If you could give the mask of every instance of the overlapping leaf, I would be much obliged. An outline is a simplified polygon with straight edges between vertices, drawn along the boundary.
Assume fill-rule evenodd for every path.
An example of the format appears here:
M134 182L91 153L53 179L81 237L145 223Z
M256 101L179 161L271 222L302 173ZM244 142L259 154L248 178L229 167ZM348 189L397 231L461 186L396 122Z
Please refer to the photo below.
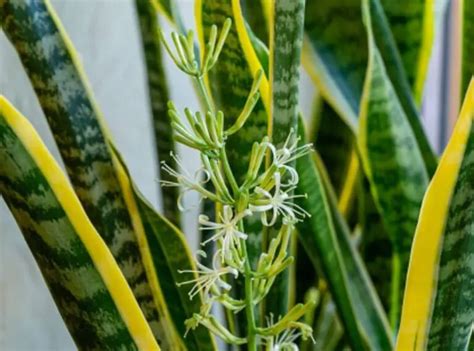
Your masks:
M368 1L364 1L364 13L368 31L369 49L369 62L361 105L360 125L358 142L364 168L370 183L372 193L379 210L388 233L393 243L394 255L394 264L392 268L392 275L391 320L393 327L397 325L406 272L408 268L409 254L418 214L424 192L427 186L429 178L423 163L423 159L413 132L385 68L382 58L372 36L372 32L369 5Z
M170 153L175 151L175 147L171 125L167 110L167 104L169 100L169 96L165 72L163 65L162 49L158 29L158 21L156 11L149 0L135 0L136 11L138 18L145 62L146 63L148 86L154 131L156 150L156 154L160 162L163 161L175 170L176 164ZM163 214L176 225L180 227L180 214L177 206L178 194L178 188L172 187L161 187L161 192L163 204ZM160 179L170 181L170 175L159 167Z
M116 149L111 145L120 181L127 205L131 212L134 227L141 249L143 262L148 275L157 305L168 307L164 311L167 323L172 323L182 340L176 340L172 346L173 350L185 349L190 350L215 350L214 341L207 330L202 326L186 334L185 320L192 317L194 313L199 313L202 300L199 295L191 299L188 294L193 285L178 286L177 283L190 280L192 276L180 274L180 270L196 270L190 251L183 233L171 223L156 212L132 182L128 171L121 157Z
M334 300L352 348L356 350L391 350L391 337L384 313L374 289L363 266L361 259L352 245L347 227L342 217L338 212L335 196L329 188L329 181L323 173L320 161L315 164L309 155L297 161L297 170L300 175L300 183L297 190L300 193L306 193L307 197L299 203L312 215L299 225L300 240L315 265L320 261L324 273L329 284L331 293Z
M433 42L435 22L435 0L403 0L399 1L385 0L380 0L382 5L395 40L403 65L409 83L412 88L416 102L420 105L422 97L424 84Z
M467 350L474 320L473 292L474 288L474 252L473 209L474 185L472 180L474 175L474 130L473 126L474 112L474 84L471 80L459 118L449 143L444 152L439 166L424 198L415 236L403 305L402 319L397 344L397 350Z
M323 96L333 108L346 122L353 131L357 131L357 117L359 113L364 78L368 60L367 51L366 31L363 25L359 0L322 0L308 2L306 9L306 17L305 30L307 34L307 43L304 50L303 61L308 72L320 89ZM387 73L395 89L396 94L405 113L416 138L418 146L422 152L424 162L429 173L433 173L436 166L436 158L432 151L422 127L419 116L395 41L379 0L371 0L369 6L372 17L371 25L374 29L375 40L387 69Z
M54 136L73 186L91 221L107 244L125 275L135 294L139 299L140 305L156 336L165 342L166 336L160 332L159 318L141 261L138 247L128 211L124 202L109 152L103 134L103 129L98 110L92 98L72 47L49 1L29 1L2 1L0 14L4 32L15 47L24 66L39 100Z
M27 120L7 102L5 98L0 97L0 192L14 216L27 242L52 294L58 308L77 346L81 349L120 350L160 350L155 338L114 258L88 218L68 180L41 140Z
M301 59L301 51L303 43L304 10L305 0L281 0L272 2L270 28L270 67L269 65L271 88L271 136L273 144L281 148L288 138L296 139L298 124L298 97L299 71ZM265 314L272 313L277 316L285 314L288 309L289 279L289 270L285 270L276 279L266 299L266 305ZM278 227L267 231L268 238L276 236ZM289 166L295 166L293 161Z
M184 335L177 332L176 327L181 332L183 315L189 312L186 306L173 300L165 301L162 294L174 295L161 286L161 284L175 284L175 280L169 281L169 275L162 278L153 274L160 273L156 267L154 271L144 265L151 252L143 244L143 236L138 226L145 226L141 217L137 220L137 209L131 206L130 197L124 185L123 170L109 146L110 138L107 134L104 122L87 87L87 83L72 46L51 6L50 1L7 1L2 3L2 24L7 35L15 46L37 94L61 153L73 186L93 224L106 242L132 288L159 342L167 349L175 349L181 347ZM212 344L210 335L207 331L197 330L188 332L187 344L192 349L208 349ZM153 231L147 235L170 235L169 228L163 224L157 227L146 224L146 230ZM182 250L176 260L191 261L186 250ZM162 248L164 255L170 255L169 246ZM178 316L174 313L181 308Z

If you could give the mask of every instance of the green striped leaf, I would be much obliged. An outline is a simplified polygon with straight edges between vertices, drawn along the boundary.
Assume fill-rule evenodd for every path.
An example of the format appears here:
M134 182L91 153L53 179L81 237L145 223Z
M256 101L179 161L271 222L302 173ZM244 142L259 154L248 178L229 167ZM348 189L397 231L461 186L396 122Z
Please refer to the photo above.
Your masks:
M255 34L258 39L262 41L266 45L268 45L269 39L269 24L270 26L269 19L266 15L266 11L270 8L271 1L265 0L242 0L241 4L244 16L251 29Z
M211 26L215 24L220 28L228 17L233 21L218 62L205 78L205 82L211 90L216 108L224 113L226 126L231 126L236 120L244 105L255 75L262 66L252 44L241 9L239 0L197 0L195 4L196 25L201 48L205 47L204 43L208 38ZM255 106L251 116L240 131L227 138L226 147L230 165L238 183L242 182L248 166L250 151L254 142L261 139L268 134L268 117L270 110L270 96L268 80L264 74L260 86L260 99ZM245 222L245 230L249 237L246 243L251 265L255 267L262 248L262 225L258 216L251 216ZM240 313L237 317L237 326L241 335L245 335L246 325L246 319L244 314ZM242 280L236 280L236 291L239 296L244 295L244 285ZM257 319L259 311L255 310Z
M194 313L199 313L202 302L201 296L196 296L191 300L188 294L193 286L187 285L178 287L177 283L193 278L186 275L179 274L178 270L197 270L184 234L169 221L157 213L133 183L124 162L115 147L111 145L118 171L119 178L126 201L132 215L132 219L142 253L142 258L158 306L167 306L162 312L165 316L167 323L172 324L180 338L171 346L173 350L215 350L214 340L208 330L201 326L186 333L185 320L192 317Z
M301 51L303 43L303 33L305 0L279 0L272 2L272 14L270 24L270 67L269 65L271 88L271 136L273 144L279 147L283 146L288 137L296 139L298 124L298 97L299 71L301 59ZM272 313L276 316L283 316L289 309L289 272L288 268L277 277L265 301L265 315ZM267 242L277 235L278 227L266 230ZM294 166L294 162L289 166Z
M361 232L360 245L359 249L365 265L386 312L390 311L391 282L389 278L392 276L392 270L393 252L392 243L385 227L381 216L374 202L370 189L370 185L367 179L360 179L358 186L357 201L359 216L359 223Z
M297 160L297 170L300 176L300 181L297 192L308 194L306 198L299 203L312 215L298 225L299 237L314 265L320 263L330 288L331 294L335 302L347 336L353 350L390 350L392 340L383 310L358 253L353 246L347 226L337 209L337 204L334 194L330 188L329 180L322 169L322 164L319 159L315 164L309 155Z
M160 350L134 296L111 253L88 218L68 180L31 125L6 99L0 96L0 192L14 216L29 246L62 316L78 348L86 350L139 350Z
M175 153L175 145L170 120L167 111L167 105L169 98L165 71L163 65L162 48L158 31L158 19L154 8L149 0L135 0L135 4L140 30L143 50L147 73L148 87L154 131L156 150L156 154L160 162L164 161L174 169L176 169L176 165L174 159L170 156L171 152ZM174 187L160 187L163 204L163 214L172 222L179 227L180 225L180 213L178 209L177 204L179 193L179 189ZM160 167L158 169L161 180L172 181L171 176Z
M369 61L363 96L361 103L361 110L358 142L363 165L371 186L371 191L393 245L394 254L392 270L392 283L390 317L392 325L395 329L398 324L402 295L409 259L409 255L417 219L423 195L429 180L416 139L393 86L390 80L380 53L373 39L370 18L369 2L364 0L364 13L367 25L369 46Z
M331 106L346 122L353 131L357 133L360 102L368 59L366 32L363 24L360 6L360 0L322 0L308 2L306 9L306 17L305 30L307 34L307 41L303 53L303 62L308 72L320 89L321 93ZM369 5L372 16L371 24L374 28L375 41L386 66L388 76L392 82L396 93L415 135L425 163L429 173L433 173L436 167L436 157L433 152L422 127L417 108L412 95L410 85L404 71L403 64L384 12L379 0L371 0Z
M49 0L31 2L24 0L12 1L8 0L1 3L0 13L3 30L16 49L29 77L54 136L72 184L89 218L110 249L136 297L144 314L160 344L165 348L171 347L176 339L175 331L170 328L163 314L164 306L157 306L142 261L140 251L129 210L126 205L111 153L106 141L106 127L101 115L88 88L88 84L73 47Z
M212 93L217 109L224 112L226 125L232 125L235 121L244 105L255 74L261 67L260 63L248 35L240 7L239 1L233 0L198 0L196 4L196 19L201 47L206 47L203 43L207 41L210 29L213 24L221 28L226 18L231 18L233 23L228 35L217 65L208 74L207 81ZM267 135L267 114L270 108L268 80L264 77L261 84L261 99L256 105L250 118L239 132L229 137L227 144L229 160L238 181L242 179L246 172L251 148L254 141L260 140Z
M398 1L386 0L379 0L381 2L402 60L403 66L409 83L412 88L415 100L418 105L421 103L422 95L433 42L435 21L435 0L402 0Z
M472 37L472 33L474 29L474 5L473 1L463 0L458 3L461 8L461 32L460 34L462 39L461 48L461 92L460 99L464 96L467 91L469 83L474 73L474 63L472 58L474 57L474 40Z
M474 227L473 208L474 186L473 182L474 172L474 84L471 80L456 126L425 196L416 231L404 299L402 317L397 343L397 350L468 350L474 319L474 305L473 301L474 281Z

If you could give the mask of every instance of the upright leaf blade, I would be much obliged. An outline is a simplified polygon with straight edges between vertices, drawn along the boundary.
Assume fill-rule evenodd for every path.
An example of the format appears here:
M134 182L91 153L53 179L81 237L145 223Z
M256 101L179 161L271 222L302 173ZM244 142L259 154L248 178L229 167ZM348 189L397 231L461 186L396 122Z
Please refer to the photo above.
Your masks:
M424 84L428 67L434 36L435 16L435 0L403 0L399 1L385 0L380 0L382 5L399 51L409 84L412 88L415 100L419 105L421 102Z
M357 132L358 118L364 78L368 60L366 34L362 20L359 0L323 0L307 2L305 30L307 34L307 39L303 56L303 62L310 75L320 89L323 96L333 108L346 122L353 131ZM422 152L424 162L430 175L435 171L437 161L425 134L423 130L419 116L395 41L379 0L371 0L369 6L372 17L371 24L374 28L374 36L381 55L386 65L387 72L417 140L417 144Z
M112 255L88 218L69 182L29 122L4 98L0 96L0 191L21 229L46 281L61 314L75 342L80 349L90 349L113 350L121 349L134 350L160 350L134 296Z
M100 113L88 88L88 84L73 47L58 18L49 0L30 1L22 0L15 1L7 0L0 3L0 19L4 32L15 47L29 77L52 131L73 186L88 216L110 249L131 287L156 337L163 346L172 345L174 337L171 330L160 319L142 262L136 236L133 229L129 211L125 203L109 148L106 142L106 129Z
M161 306L160 313L166 317L166 323L173 324L168 327L176 329L180 339L176 340L172 346L173 350L215 350L214 340L207 329L201 326L195 330L191 330L186 333L185 320L192 317L194 313L199 313L202 302L202 296L197 296L191 300L188 295L192 286L184 286L178 287L178 283L189 278L180 274L178 270L196 270L190 250L183 233L170 222L155 211L133 183L124 162L116 148L112 145L116 166L123 193L132 217L134 227L140 247L144 264L157 306Z
M474 61L472 60L474 53L474 40L472 36L472 33L474 29L474 6L473 1L463 0L458 3L461 8L461 32L460 34L462 39L461 60L461 85L460 98L464 97L467 91L469 84L474 73Z
M354 350L391 350L391 337L384 313L357 252L352 246L347 228L342 217L337 211L337 207L334 195L328 190L329 182L323 174L320 161L315 164L309 155L297 160L297 170L300 176L300 181L297 191L308 195L300 204L312 215L299 224L298 229L301 241L312 261L316 265L319 259L329 285L332 296L336 304L351 345Z
M279 147L284 146L286 139L292 137L292 142L296 140L298 124L298 97L299 71L301 59L301 52L303 41L304 13L305 0L279 0L272 2L272 14L270 22L270 63L269 67L270 75L271 107L270 131L273 144ZM289 303L289 270L285 270L276 279L265 302L265 314L272 313L276 316L283 316L288 311ZM277 236L277 227L266 231L266 235L270 238ZM289 166L295 166L293 161Z
M425 196L416 231L404 299L402 318L397 343L397 350L464 350L468 349L474 317L474 307L472 291L474 290L474 274L472 269L474 262L473 202L474 188L472 181L474 174L473 156L474 148L474 85L471 80L458 121L435 174Z
M140 28L143 50L146 65L148 85L154 131L156 150L156 154L160 162L164 162L174 169L176 168L175 161L171 156L171 152L175 152L175 146L171 124L167 109L167 105L169 98L165 71L163 65L162 49L158 31L158 22L157 15L154 8L149 0L135 0L135 4ZM179 227L180 225L180 213L177 206L179 189L174 187L160 187L163 203L163 213L169 220ZM159 166L160 180L170 181L172 177Z
M397 326L399 317L402 295L409 259L409 254L416 222L424 192L428 183L428 175L423 163L423 159L413 132L385 68L382 58L374 41L371 28L369 2L364 0L364 13L368 31L369 49L369 62L361 105L359 146L364 168L370 183L372 193L385 225L393 243L394 255L394 263L392 267L392 290L390 318L393 327Z
M244 105L255 75L259 69L263 69L258 56L253 46L241 9L239 0L198 0L195 4L195 13L199 39L202 48L208 38L211 26L216 25L220 28L228 17L233 21L217 64L209 73L205 80L212 93L217 110L222 110L225 117L225 126L231 126L236 120ZM260 87L260 94L261 98L256 104L250 117L246 122L244 127L227 139L226 148L230 165L238 183L242 182L248 167L250 153L253 143L260 140L268 134L270 103L269 86L267 77L263 75ZM249 236L246 242L249 258L252 266L255 267L262 248L262 227L259 216L255 215L245 220L245 231ZM245 335L247 324L243 313L237 315L239 329L241 334ZM243 281L236 280L236 289L238 296L242 296L244 292ZM259 311L255 311L257 319Z

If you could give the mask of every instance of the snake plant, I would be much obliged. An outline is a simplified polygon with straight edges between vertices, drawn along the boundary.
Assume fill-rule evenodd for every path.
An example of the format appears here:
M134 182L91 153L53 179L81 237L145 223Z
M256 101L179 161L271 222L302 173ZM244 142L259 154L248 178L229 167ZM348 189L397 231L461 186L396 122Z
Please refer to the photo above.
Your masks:
M459 101L463 102L451 139L439 159L430 146L421 122L420 107L436 27L435 10L443 6L434 0L194 0L196 30L186 29L174 0L134 0L147 75L163 210L157 212L135 184L98 107L72 43L49 0L0 0L0 26L16 51L42 107L66 169L62 170L26 117L0 95L0 193L17 222L74 341L80 350L342 350L471 350L474 318L474 167L474 89L472 64L474 8L469 1L460 1L461 64ZM165 54L193 81L201 108L179 110L170 99L164 61ZM194 190L203 201L199 221L200 248L194 255L182 229L183 194ZM300 107L300 71L303 67L317 88L311 115L303 116ZM201 166L197 171L188 169L176 151L179 143L198 152ZM168 21L175 30L169 37L161 30L161 21Z

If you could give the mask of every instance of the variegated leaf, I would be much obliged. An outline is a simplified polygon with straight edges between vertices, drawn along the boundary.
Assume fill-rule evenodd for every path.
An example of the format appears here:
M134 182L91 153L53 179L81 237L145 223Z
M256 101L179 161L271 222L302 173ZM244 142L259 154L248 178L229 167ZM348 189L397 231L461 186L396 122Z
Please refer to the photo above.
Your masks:
M474 175L474 83L471 81L455 128L424 198L415 235L405 293L401 323L397 343L397 350L468 350L474 319L474 211L473 207L474 189L473 179Z
M381 55L374 41L371 24L370 0L364 0L364 14L368 32L369 50L369 61L362 99L358 142L364 168L370 183L371 191L388 233L393 243L394 259L392 270L392 279L390 319L394 329L398 324L402 295L408 265L410 248L422 199L429 180L417 142L416 137L410 126L406 115L390 80Z
M310 75L320 89L321 93L331 106L346 122L355 133L358 128L358 118L364 78L368 60L366 34L362 21L360 0L322 0L308 2L306 9L306 17L305 30L308 35L303 53L303 62ZM436 157L433 152L422 127L418 112L404 71L403 64L384 12L379 0L371 0L369 6L372 17L371 26L374 26L374 33L375 41L385 64L388 76L391 81L411 128L415 134L418 146L422 152L423 159L429 174L433 173L436 166Z
M272 13L270 23L270 64L269 68L270 74L271 121L270 130L272 142L278 147L282 147L287 139L291 137L291 142L296 140L298 124L298 101L301 54L303 42L304 12L305 0L279 0L271 2L271 9ZM289 270L285 270L276 279L265 301L265 315L272 313L277 316L285 314L289 306ZM265 231L267 238L266 242L270 242L271 238L276 237L278 228L276 227ZM293 161L289 166L295 166Z
M87 216L68 180L31 125L6 99L0 96L0 192L14 216L27 242L65 322L78 348L86 350L156 350L160 349L145 318L142 313L139 305L111 253Z
M297 189L298 193L304 193L308 195L298 203L312 215L298 225L299 237L308 254L316 267L319 261L329 285L332 296L338 308L340 318L351 346L355 350L390 350L392 341L385 315L359 255L352 244L347 226L338 210L335 196L332 192L329 181L320 161L314 163L308 154L297 161L297 170L300 176L300 182Z
M435 27L435 4L436 0L401 0L397 1L389 0L380 0L382 5L395 40L406 74L409 83L412 88L415 100L419 106L421 102L425 80L432 49Z
M158 19L154 8L149 0L135 0L136 9L141 35L144 57L146 65L149 95L153 122L156 150L156 154L160 162L164 162L174 169L176 169L176 163L171 156L171 152L175 153L175 145L170 121L167 109L167 104L169 100L169 96L165 71L163 65L162 48L158 31ZM180 227L180 213L177 205L179 189L174 187L161 187L161 196L163 203L163 212L166 217L176 225ZM160 180L170 181L172 177L159 166Z

